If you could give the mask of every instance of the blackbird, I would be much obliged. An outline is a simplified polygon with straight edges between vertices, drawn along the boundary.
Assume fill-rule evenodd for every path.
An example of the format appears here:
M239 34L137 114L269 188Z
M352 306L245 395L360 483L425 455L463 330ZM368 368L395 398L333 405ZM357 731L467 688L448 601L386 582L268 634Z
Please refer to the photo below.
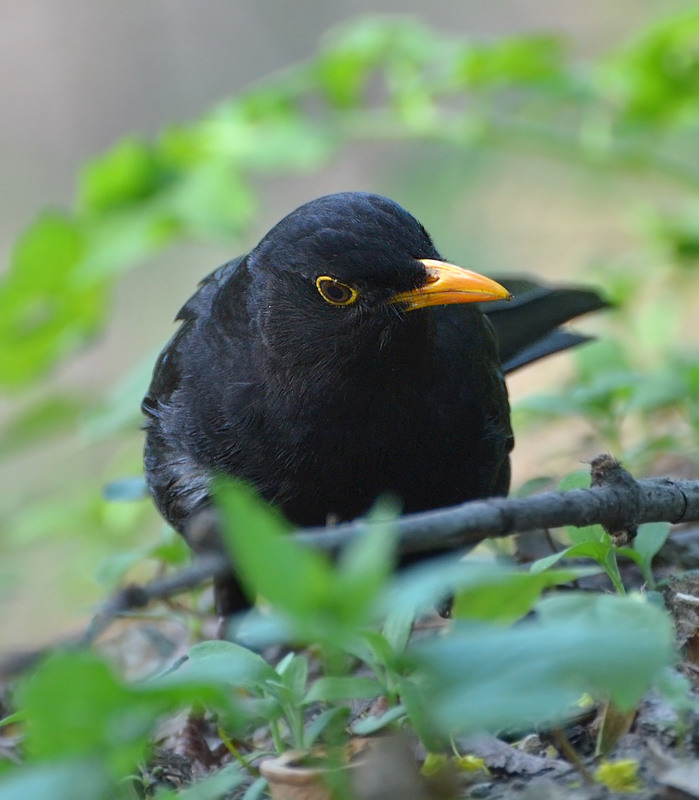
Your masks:
M595 292L577 288L550 289L522 279L497 282L443 261L424 227L397 203L375 194L347 192L322 197L299 207L271 229L251 252L226 264L207 277L179 312L180 327L160 355L142 409L146 416L145 471L148 487L162 515L186 537L188 524L210 504L211 477L221 473L247 482L298 526L324 525L328 519L349 520L365 513L382 493L398 497L405 512L415 512L508 493L513 439L504 373L586 339L556 327L570 319L606 305ZM218 612L227 615L249 605L233 576L215 583Z

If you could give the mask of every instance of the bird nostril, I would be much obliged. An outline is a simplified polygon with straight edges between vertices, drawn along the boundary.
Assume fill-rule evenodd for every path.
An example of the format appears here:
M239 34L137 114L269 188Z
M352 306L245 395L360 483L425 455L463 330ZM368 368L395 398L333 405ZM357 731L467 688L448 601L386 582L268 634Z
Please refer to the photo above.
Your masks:
M426 281L427 284L432 284L438 281L440 277L439 273L435 271L427 270L427 274Z

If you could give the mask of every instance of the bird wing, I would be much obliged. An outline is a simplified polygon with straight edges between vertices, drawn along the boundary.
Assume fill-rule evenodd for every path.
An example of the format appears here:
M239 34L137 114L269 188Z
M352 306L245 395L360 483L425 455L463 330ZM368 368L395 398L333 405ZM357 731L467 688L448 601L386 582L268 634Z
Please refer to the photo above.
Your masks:
M207 502L212 472L210 467L199 462L190 443L196 439L202 420L191 413L191 394L201 392L199 408L207 409L206 388L197 376L201 374L201 367L193 362L207 358L207 354L215 351L219 342L216 337L223 336L222 326L216 326L214 306L222 285L229 283L239 269L244 256L225 264L200 282L198 290L182 307L176 318L181 324L161 353L155 365L151 384L142 402L146 434L144 462L149 489L163 515L175 527L181 530L189 517ZM227 383L230 391L245 391L249 384L244 373L239 380L232 380Z

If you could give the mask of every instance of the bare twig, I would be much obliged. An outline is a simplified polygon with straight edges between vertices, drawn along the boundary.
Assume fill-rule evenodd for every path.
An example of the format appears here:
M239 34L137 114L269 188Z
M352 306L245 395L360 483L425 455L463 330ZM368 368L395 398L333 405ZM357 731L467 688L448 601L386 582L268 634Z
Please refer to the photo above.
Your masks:
M599 523L611 533L627 531L632 535L635 528L642 523L664 521L675 523L699 520L699 481L677 480L666 478L635 480L620 466L610 469L610 456L600 456L592 461L594 488L566 491L552 491L524 498L497 498L470 502L449 508L405 516L396 522L399 541L398 550L401 555L439 550L449 550L472 546L488 538L503 537L511 534L570 525L580 527ZM339 525L329 529L303 530L294 535L301 541L332 554L338 553L365 528L366 523L358 521ZM594 470L598 463L608 470L607 479L595 476ZM620 481L619 470L629 478Z
M699 520L699 481L677 480L666 478L635 480L611 456L598 456L592 463L592 488L564 492L554 491L523 498L498 498L470 502L454 507L405 516L395 521L399 556L462 549L490 538L567 525L580 526L600 524L617 537L621 533L632 539L638 524L663 521L674 523ZM198 586L205 580L226 574L235 568L223 549L212 544L219 539L215 531L202 537L213 549L199 555L190 566L173 575L157 579L142 586L132 585L122 588L107 600L93 618L84 634L53 645L13 656L0 663L0 676L12 675L26 670L45 654L60 647L89 646L116 617L130 610L143 607L155 599L163 599ZM304 529L294 534L295 539L335 557L367 527L362 520L325 529ZM216 516L209 513L207 525L215 525Z

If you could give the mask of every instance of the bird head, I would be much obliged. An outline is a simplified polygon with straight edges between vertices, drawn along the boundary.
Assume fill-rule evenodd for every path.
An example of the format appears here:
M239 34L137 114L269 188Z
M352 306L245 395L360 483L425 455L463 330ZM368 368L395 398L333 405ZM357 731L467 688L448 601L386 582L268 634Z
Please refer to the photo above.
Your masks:
M331 340L338 346L344 341L348 347L357 345L357 327L362 326L362 341L370 344L372 331L385 342L391 331L399 329L414 312L432 306L478 302L508 298L509 292L491 279L443 261L424 227L398 204L378 195L348 192L321 197L296 209L270 230L248 257L248 266L259 297L262 326L287 348Z

